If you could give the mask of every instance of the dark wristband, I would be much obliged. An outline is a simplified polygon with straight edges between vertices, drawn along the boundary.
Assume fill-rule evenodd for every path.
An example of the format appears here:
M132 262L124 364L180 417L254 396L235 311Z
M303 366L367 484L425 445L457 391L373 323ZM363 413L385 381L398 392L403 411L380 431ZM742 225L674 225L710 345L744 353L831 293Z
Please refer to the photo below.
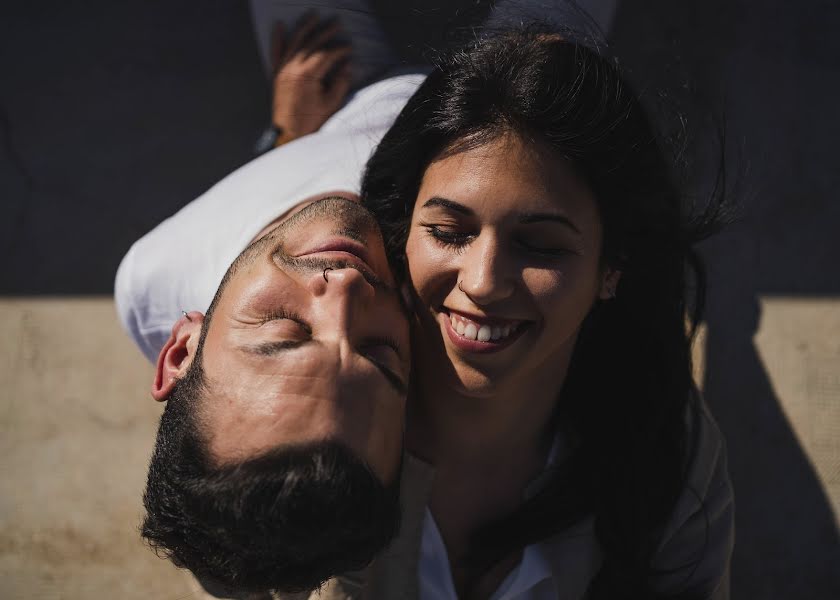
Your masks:
M268 125L260 135L255 144L254 151L257 156L265 153L274 148L278 139L283 135L283 129L273 124Z

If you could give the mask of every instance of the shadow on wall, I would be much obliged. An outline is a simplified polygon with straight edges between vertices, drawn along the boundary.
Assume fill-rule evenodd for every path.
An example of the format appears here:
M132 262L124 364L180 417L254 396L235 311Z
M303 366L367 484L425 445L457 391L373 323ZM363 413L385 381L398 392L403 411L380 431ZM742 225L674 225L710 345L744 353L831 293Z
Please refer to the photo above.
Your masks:
M840 244L833 230L840 221L840 203L834 201L840 180L834 161L838 120L835 109L840 93L840 44L828 23L840 24L840 7L823 2L792 4L778 0L769 2L622 0L612 36L618 53L639 89L665 89L673 96L665 103L686 114L697 160L691 167L693 182L708 193L718 150L708 134L725 118L727 170L741 179L733 191L742 204L740 222L703 246L710 273L704 392L728 441L730 470L736 495L736 543L732 575L732 597L774 599L840 597L840 537L831 505L811 463L795 435L755 347L754 338L760 322L759 296L770 294L801 297L837 297L840 307ZM662 107L662 98L649 97L649 103Z

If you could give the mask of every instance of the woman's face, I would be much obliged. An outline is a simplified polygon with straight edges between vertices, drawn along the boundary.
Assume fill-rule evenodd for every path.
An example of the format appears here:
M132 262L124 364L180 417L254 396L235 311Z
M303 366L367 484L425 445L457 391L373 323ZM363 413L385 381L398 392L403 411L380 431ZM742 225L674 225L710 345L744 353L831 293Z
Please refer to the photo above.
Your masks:
M418 323L415 354L421 378L474 397L490 396L505 389L529 394L529 390L561 385L580 326L596 299L608 297L619 275L600 266L602 227L594 195L566 160L542 146L527 145L516 135L506 135L482 146L434 162L426 169L414 207L406 249L410 279L414 290Z

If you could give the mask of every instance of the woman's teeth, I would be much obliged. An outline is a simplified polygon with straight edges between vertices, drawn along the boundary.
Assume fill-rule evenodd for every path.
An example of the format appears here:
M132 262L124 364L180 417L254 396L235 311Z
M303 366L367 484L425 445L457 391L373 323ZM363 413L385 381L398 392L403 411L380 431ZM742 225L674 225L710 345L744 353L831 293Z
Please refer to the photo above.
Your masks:
M518 324L500 326L480 325L463 319L452 314L449 316L452 327L458 334L465 338L482 342L501 340L507 338L512 332L516 331Z

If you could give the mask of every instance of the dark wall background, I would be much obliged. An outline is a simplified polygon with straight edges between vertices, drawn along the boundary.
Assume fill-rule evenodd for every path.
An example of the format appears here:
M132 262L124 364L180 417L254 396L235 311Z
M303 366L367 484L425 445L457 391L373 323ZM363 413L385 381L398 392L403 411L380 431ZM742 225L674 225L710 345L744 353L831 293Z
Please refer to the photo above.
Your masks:
M267 116L268 90L258 61L246 2L90 0L85 2L3 3L0 15L0 200L4 208L0 228L3 255L0 292L8 294L110 294L118 262L132 242L227 173L250 159L250 149Z
M704 247L712 275L708 320L706 395L728 438L731 470L738 503L738 540L733 568L734 599L840 599L840 543L835 518L809 461L791 431L751 340L760 321L759 295L840 296L840 172L836 140L840 139L840 3L831 1L622 0L611 35L618 55L647 101L674 123L676 112L685 117L690 138L691 182L697 198L710 191L717 156L716 133L725 122L725 155L731 191L743 202L741 221ZM267 118L268 89L260 68L245 2L93 0L74 6L63 2L3 3L0 20L0 294L110 294L118 261L134 240L238 166L250 160L252 143ZM413 5L377 2L399 38L415 51L424 42ZM458 20L457 3L436 2L422 24Z

